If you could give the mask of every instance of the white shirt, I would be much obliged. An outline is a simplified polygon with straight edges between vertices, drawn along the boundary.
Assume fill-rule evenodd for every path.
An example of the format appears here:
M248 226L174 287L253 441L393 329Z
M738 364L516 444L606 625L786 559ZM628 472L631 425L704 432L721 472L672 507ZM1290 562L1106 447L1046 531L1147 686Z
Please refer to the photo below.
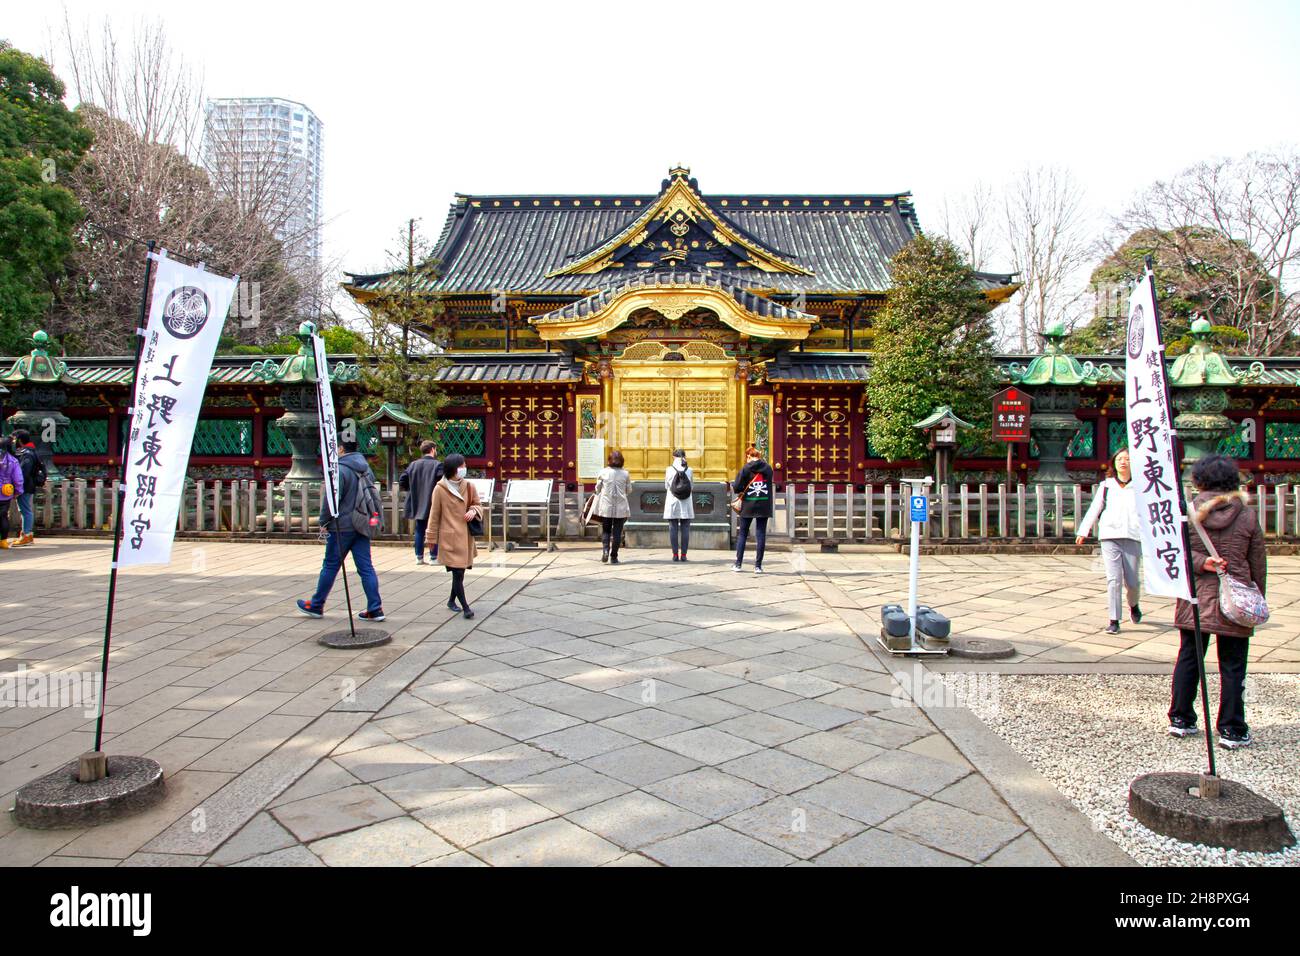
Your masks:
M1140 529L1136 491L1132 480L1124 487L1115 478L1107 478L1096 491L1090 506L1076 534L1081 537L1087 537L1096 523L1100 540L1125 539L1140 540Z

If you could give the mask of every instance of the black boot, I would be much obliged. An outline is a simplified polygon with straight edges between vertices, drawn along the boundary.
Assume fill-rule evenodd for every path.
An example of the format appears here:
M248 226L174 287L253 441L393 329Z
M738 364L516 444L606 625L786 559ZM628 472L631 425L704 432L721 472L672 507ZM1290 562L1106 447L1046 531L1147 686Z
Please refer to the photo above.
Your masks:
M605 547L602 551L601 563L607 563L609 560L609 549Z
M1110 634L1116 634L1120 633L1119 621L1115 620L1111 620L1108 626L1105 630L1105 633Z

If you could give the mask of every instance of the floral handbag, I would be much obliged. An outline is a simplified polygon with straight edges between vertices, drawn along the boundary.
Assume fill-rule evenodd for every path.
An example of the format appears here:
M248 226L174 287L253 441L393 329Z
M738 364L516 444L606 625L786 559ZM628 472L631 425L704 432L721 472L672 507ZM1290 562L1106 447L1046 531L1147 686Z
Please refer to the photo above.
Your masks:
M1232 576L1225 571L1219 571L1219 604L1221 612L1227 619L1241 626L1251 628L1264 624L1268 621L1270 613L1266 600L1255 584ZM1192 522L1212 557L1219 558L1217 551L1193 512Z

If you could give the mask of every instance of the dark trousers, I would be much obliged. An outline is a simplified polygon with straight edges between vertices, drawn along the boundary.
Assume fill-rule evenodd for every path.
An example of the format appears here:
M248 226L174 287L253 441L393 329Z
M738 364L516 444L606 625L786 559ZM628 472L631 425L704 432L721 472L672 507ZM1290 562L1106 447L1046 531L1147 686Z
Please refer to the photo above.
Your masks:
M414 541L413 541L415 553L418 558L423 558L425 550L425 536L427 531L428 519L415 519Z
M603 550L612 557L617 558L622 537L624 525L627 519L622 517L617 518L601 517Z
M0 540L6 539L9 535L10 521L9 517L10 507L10 500L6 499L0 502Z
M742 517L738 519L736 562L737 566L742 564L747 540L749 534L751 523L755 523L755 541L756 545L755 562L755 567L761 568L763 563L768 517Z
M1240 737L1249 731L1245 718L1244 695L1249 638L1215 635L1221 683L1220 703L1215 727L1220 734L1227 732ZM1181 632L1181 643L1172 681L1172 699L1169 715L1171 720L1177 718L1188 724L1196 724L1195 704L1199 689L1199 672L1197 664L1194 632L1185 628ZM1211 635L1203 634L1202 659Z
M691 519L669 519L669 533L671 549L674 554L685 554L689 547L690 527Z

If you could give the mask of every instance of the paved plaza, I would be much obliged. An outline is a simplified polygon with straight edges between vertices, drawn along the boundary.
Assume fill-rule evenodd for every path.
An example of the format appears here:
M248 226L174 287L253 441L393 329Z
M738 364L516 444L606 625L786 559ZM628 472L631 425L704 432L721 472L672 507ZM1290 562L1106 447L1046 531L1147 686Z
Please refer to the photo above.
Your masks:
M418 567L406 547L375 549L392 644L365 651L331 650L316 643L321 633L346 627L341 581L322 621L299 616L292 600L309 595L323 554L320 545L178 540L170 567L133 569L120 576L104 749L158 759L168 775L166 799L144 814L88 830L32 831L0 816L0 862L9 865L796 865L1124 865L1132 862L1052 785L966 708L936 703L924 692L933 671L1052 673L1168 673L1176 640L1167 601L1146 600L1147 621L1104 636L1104 579L1093 558L1038 556L925 557L921 596L951 615L959 632L1011 639L1022 653L1007 662L979 665L948 660L923 670L877 650L878 605L905 597L907 558L884 550L857 554L773 553L765 576L731 573L723 552L700 552L684 565L659 552L626 551L623 565L602 565L593 548L483 554L466 583L477 617L469 622L445 609L449 578L439 567ZM0 558L0 670L97 671L110 547L104 540L49 538ZM8 809L19 786L91 749L94 722L81 709L0 707L0 791ZM1251 645L1254 672L1300 672L1300 558L1273 558L1269 594L1275 617Z

